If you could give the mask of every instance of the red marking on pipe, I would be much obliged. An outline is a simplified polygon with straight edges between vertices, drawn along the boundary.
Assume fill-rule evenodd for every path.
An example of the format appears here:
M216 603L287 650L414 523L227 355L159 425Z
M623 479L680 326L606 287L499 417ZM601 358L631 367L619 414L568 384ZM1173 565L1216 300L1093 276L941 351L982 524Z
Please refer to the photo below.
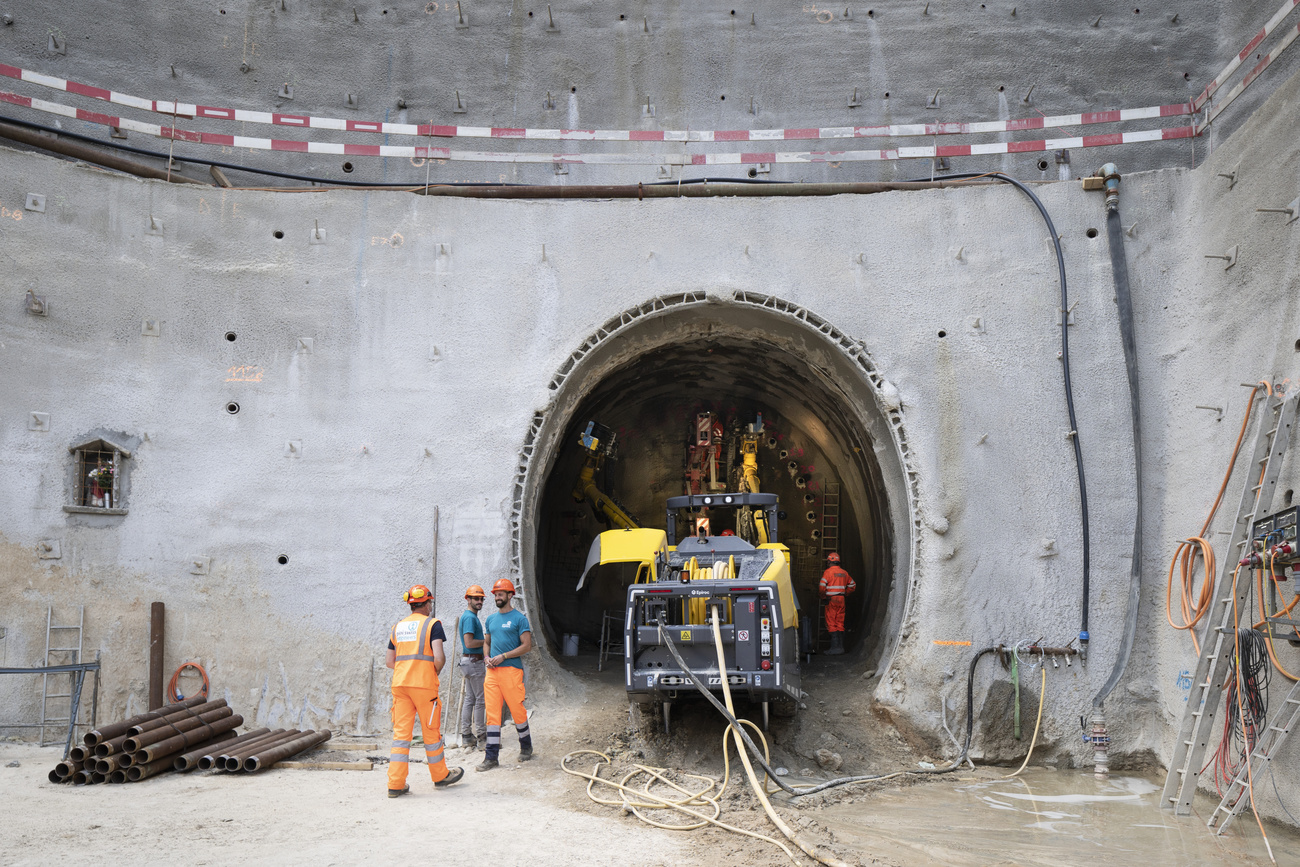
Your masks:
M1189 138L1194 136L1196 132L1194 127L1179 127L1175 128L1168 128L1161 131L1163 140Z
M1123 133L1112 133L1111 134L1087 136L1083 136L1083 147L1093 147L1123 144Z
M426 134L441 137L456 137L458 128L456 126L440 125L434 125L431 132Z
M304 141L282 140L273 139L271 142L271 150L305 152L308 150L308 143Z
M344 144L344 152L346 155L381 156L381 145L376 145Z
M210 133L204 136L204 143L207 144L229 147L233 147L234 143L234 136Z
M629 132L629 141L664 141L664 131L638 131L634 130Z
M21 68L9 66L5 64L0 64L0 75L17 79L21 79L22 75L22 71Z
M740 160L742 164L748 164L771 163L776 161L776 155L773 151L768 153L741 153Z
M77 109L76 114L77 119L103 125L114 126L121 126L120 118L99 113Z
M70 81L68 81L66 88L68 92L99 99L107 101L111 99L111 91L101 88Z
M19 96L8 92L0 92L0 101L8 102L12 104L27 107L31 107L32 102L31 98Z
M691 155L691 165L706 165L706 155L700 154Z
M1086 124L1114 122L1121 120L1121 112L1117 110L1086 113L1082 114L1082 123Z
M819 128L798 128L796 129L788 129L784 130L786 140L817 139L821 137Z
M1187 115L1193 111L1190 103L1184 103L1182 104L1161 106L1160 117Z
M1007 144L1008 153L1014 153L1038 151L1046 151L1046 141L1038 140L1040 141L1020 142L1011 142Z
M745 141L749 140L749 131L732 131L718 131L714 132L714 140L719 142L726 141Z
M940 146L936 148L936 157L967 156L971 155L971 145L949 145L947 146Z

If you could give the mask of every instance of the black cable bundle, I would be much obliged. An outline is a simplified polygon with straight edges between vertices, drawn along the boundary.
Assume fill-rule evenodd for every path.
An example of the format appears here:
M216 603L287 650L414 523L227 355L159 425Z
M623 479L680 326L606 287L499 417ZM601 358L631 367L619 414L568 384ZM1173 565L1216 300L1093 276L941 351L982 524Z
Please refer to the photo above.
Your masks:
M1216 790L1221 794L1231 783L1249 752L1253 750L1267 724L1267 692L1271 674L1268 662L1266 639L1262 633L1252 628L1241 628L1237 634L1237 652L1231 660L1225 698L1226 710L1223 733L1219 747L1213 758ZM1236 671L1240 660L1240 678Z

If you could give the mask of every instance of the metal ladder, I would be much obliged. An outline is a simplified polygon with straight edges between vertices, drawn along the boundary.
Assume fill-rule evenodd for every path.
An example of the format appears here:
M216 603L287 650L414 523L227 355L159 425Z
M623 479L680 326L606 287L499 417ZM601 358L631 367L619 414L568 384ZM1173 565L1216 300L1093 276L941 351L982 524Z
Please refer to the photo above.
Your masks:
M1249 541L1249 532L1256 515L1266 512L1271 504L1283 457L1288 447L1296 414L1298 391L1283 398L1266 396L1268 410L1259 427L1228 549L1215 589L1215 616L1210 619L1202 643L1202 649L1161 798L1161 806L1183 816L1190 813L1206 751L1215 733L1214 720L1236 641L1233 612L1242 609L1250 586L1248 581L1240 581L1233 595L1233 575Z
M82 663L82 653L84 618L84 606L80 607L78 624L74 626L58 626L52 624L52 605L47 610L47 621L45 659L45 667ZM60 675L44 674L43 679L41 722L39 742L41 746L47 745L46 734L48 728L59 728L70 727L76 723L72 717L74 704L73 697L80 681L75 674L68 674L68 693L49 693L51 677L61 682ZM50 699L66 700L65 717L50 717ZM60 633L60 646L51 646L52 633ZM74 654L73 658L50 659L52 654ZM76 646L65 636L72 632L76 633Z
M1283 722L1270 724L1249 755L1207 822L1207 826L1215 829L1216 835L1221 835L1249 802L1248 790L1252 778L1263 773L1267 764L1281 747L1290 731L1300 717L1300 680L1293 685L1282 706ZM1221 820L1216 828L1215 824L1222 814Z
M823 561L827 554L838 551L839 541L840 513L840 484L836 482L827 482L822 497L822 511L821 544Z

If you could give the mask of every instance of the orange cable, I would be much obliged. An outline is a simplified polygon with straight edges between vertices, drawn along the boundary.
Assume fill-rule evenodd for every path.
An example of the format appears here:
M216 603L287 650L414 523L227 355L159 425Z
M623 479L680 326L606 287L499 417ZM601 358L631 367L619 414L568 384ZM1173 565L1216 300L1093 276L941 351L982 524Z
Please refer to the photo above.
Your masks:
M202 686L200 694L206 699L209 694L210 685L208 676L203 666L195 662L183 662L174 672L169 682L167 693L177 701L183 701L188 698L178 692L178 679L181 673L187 668L195 669L200 675L202 679Z

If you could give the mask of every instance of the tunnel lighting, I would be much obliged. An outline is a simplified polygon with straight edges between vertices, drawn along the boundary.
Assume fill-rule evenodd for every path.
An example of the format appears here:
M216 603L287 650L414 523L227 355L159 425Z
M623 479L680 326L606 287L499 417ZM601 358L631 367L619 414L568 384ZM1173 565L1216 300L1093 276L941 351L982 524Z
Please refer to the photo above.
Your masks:
M724 503L729 504L733 503L733 497L729 495L724 497Z
M706 506L708 505L712 505L713 499L712 497L707 497L707 496L703 498L703 502Z

